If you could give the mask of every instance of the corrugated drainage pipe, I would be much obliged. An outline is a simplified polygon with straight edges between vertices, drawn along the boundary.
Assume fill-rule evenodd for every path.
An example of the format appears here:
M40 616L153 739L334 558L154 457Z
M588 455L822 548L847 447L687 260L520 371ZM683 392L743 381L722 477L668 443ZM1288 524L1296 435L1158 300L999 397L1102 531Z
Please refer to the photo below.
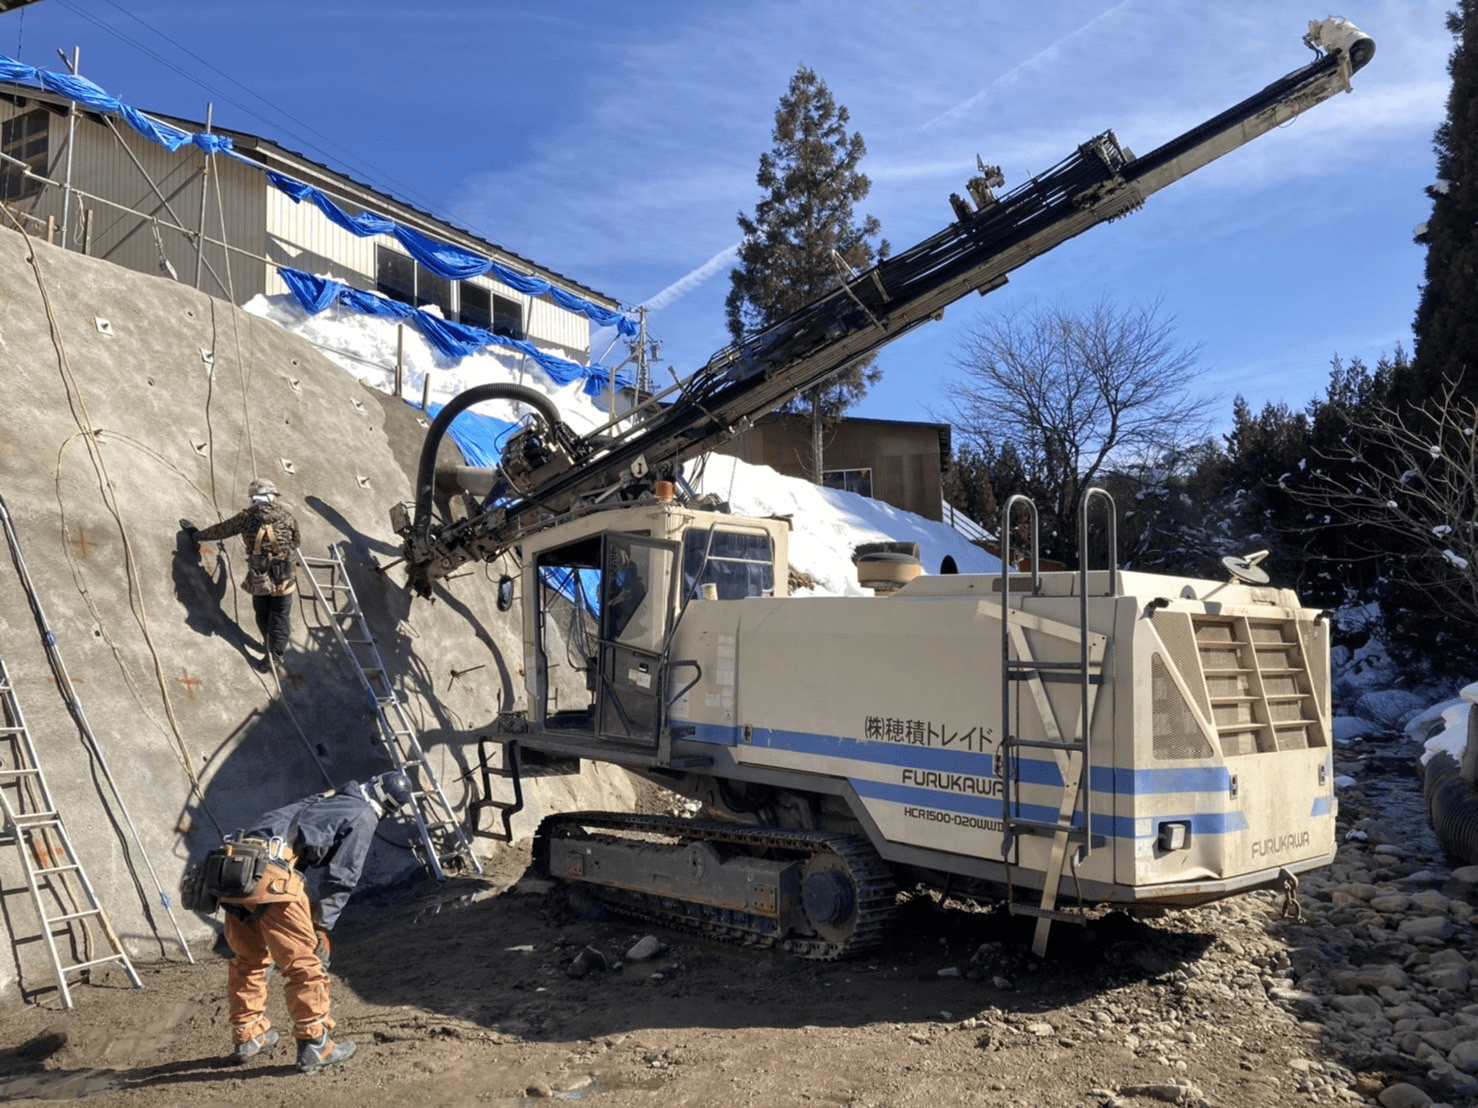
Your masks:
M1478 864L1478 784L1462 776L1460 763L1446 752L1437 752L1425 766L1424 792L1432 826L1440 843L1451 858L1463 864Z

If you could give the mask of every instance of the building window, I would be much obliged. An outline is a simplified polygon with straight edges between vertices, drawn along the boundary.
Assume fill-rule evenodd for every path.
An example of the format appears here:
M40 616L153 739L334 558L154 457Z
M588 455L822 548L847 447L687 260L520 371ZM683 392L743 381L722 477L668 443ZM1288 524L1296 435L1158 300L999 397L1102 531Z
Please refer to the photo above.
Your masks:
M870 468L858 468L854 469L824 470L822 483L824 487L855 493L872 498L872 477Z
M408 256L378 245L376 249L376 289L381 295L418 307L437 304L445 318L451 318L451 281L431 272Z
M381 246L376 246L376 291L389 298L411 304L415 303L415 261L409 257Z
M33 172L45 176L48 166L49 115L44 109L36 109L0 123L0 150L7 158L0 162L0 200L19 200L40 192L43 186L40 181L26 175L26 171L15 162L20 161Z
M492 298L492 329L494 334L518 340L524 339L523 318L522 305L517 301L494 294Z
M463 281L459 287L459 311L458 320L463 324L488 330L492 329L491 293L488 289Z

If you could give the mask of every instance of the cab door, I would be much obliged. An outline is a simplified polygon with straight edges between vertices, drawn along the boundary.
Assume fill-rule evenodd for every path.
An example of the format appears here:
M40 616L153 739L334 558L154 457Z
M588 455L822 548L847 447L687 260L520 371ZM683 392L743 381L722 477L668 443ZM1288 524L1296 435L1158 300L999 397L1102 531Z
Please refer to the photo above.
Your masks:
M671 626L680 547L675 543L622 534L605 535L602 570L598 713L597 732L602 739L656 749L664 715L666 678L666 645Z

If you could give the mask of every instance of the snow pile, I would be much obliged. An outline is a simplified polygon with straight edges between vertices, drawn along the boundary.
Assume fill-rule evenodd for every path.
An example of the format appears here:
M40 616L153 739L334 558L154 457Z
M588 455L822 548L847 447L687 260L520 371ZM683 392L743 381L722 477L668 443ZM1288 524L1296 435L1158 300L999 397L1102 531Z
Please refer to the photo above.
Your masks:
M798 590L798 595L872 595L858 585L851 555L856 544L880 541L918 542L925 572L937 572L946 556L952 556L960 573L999 573L1000 563L946 524L930 521L865 496L823 488L721 455L711 455L700 464L689 463L689 481L697 493L715 493L737 513L756 517L787 516L791 518L790 565L816 581L814 589ZM607 423L605 412L579 383L558 387L522 356L489 348L462 359L450 359L432 348L414 327L399 333L396 322L336 307L309 316L291 295L255 297L244 309L301 337L367 385L386 393L393 392L398 342L401 346L404 398L419 407L423 397L432 405L445 404L466 389L485 383L514 383L548 394L566 423L582 435ZM517 421L523 407L504 400L476 404L472 410L506 421Z
M1419 760L1425 766L1438 751L1444 751L1460 762L1467 742L1468 715L1474 702L1478 702L1478 684L1468 685L1459 697L1436 700L1442 693L1432 685L1412 687L1412 681L1392 659L1380 637L1381 613L1378 604L1353 604L1339 610L1336 619L1341 631L1368 634L1365 643L1354 650L1342 645L1331 649L1332 692L1337 711L1332 720L1335 742L1345 744L1358 739L1401 731L1420 749Z
M1474 702L1478 700L1478 684L1471 684L1463 689L1460 696L1435 704L1413 717L1406 725L1405 732L1412 740L1422 745L1421 763L1425 765L1439 752L1445 752L1460 764L1467 744L1469 714Z
M796 590L796 595L873 595L856 583L856 572L851 560L853 549L860 543L883 541L918 542L925 572L937 572L946 556L953 557L960 573L996 573L1001 562L974 545L947 524L933 522L874 499L781 476L768 467L755 466L725 455L711 455L690 482L698 493L712 493L729 502L735 513L755 517L791 517L790 560L792 567L810 574L816 581L815 589Z
M608 422L605 415L583 391L583 381L560 386L551 381L535 364L516 352L489 347L463 359L452 359L435 350L414 326L401 327L393 320L370 316L336 305L316 315L307 314L290 294L255 297L243 309L313 343L326 356L366 384L388 394L394 390L397 349L401 349L403 399L419 407L423 398L433 405L444 404L471 387L489 383L515 383L544 393L557 405L566 423L582 435ZM491 401L476 405L474 410L513 423L524 413L521 405L506 401ZM424 309L436 313L435 305Z

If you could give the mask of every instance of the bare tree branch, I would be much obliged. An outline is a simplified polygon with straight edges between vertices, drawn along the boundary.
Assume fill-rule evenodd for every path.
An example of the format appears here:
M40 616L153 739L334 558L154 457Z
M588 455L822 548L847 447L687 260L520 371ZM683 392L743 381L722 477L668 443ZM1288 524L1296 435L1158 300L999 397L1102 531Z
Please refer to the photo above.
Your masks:
M1020 454L1026 478L1054 500L1049 506L1063 531L1072 533L1084 490L1117 466L1146 466L1194 447L1207 435L1206 402L1192 397L1188 387L1197 365L1198 348L1181 346L1174 337L1175 321L1160 314L1160 300L1143 307L1121 308L1105 297L1081 315L1058 305L987 319L964 339L957 363L963 376L946 388L953 405L952 420L963 438L974 443L1013 443ZM1016 490L997 489L998 500Z

